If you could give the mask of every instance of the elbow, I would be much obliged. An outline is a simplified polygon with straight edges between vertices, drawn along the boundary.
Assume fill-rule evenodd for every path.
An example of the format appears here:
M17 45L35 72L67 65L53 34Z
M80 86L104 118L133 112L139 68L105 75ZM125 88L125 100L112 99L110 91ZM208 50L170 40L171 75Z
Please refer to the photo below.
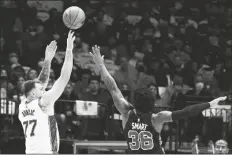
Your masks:
M65 81L69 81L69 80L71 76L72 69L67 69L63 71L62 70L60 77L61 79Z

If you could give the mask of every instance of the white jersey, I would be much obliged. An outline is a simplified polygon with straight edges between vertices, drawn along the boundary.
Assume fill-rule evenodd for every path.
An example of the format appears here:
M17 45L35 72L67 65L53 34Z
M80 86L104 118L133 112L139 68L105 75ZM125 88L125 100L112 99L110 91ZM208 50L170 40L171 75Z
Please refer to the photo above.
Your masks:
M25 138L26 154L50 154L57 153L59 148L59 135L57 126L55 116L50 116L43 112L39 105L39 100L34 100L27 104L25 99L19 106L19 114L18 116L21 123L23 127Z

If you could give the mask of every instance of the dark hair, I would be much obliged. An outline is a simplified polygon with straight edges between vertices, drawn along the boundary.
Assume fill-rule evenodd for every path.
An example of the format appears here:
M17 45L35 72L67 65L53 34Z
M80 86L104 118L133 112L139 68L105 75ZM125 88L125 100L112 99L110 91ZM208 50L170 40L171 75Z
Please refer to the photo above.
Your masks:
M81 69L81 75L86 74L91 75L91 70L87 69L83 69L82 71Z
M140 88L135 91L135 109L141 112L146 113L147 113L153 110L153 106L154 104L155 98L152 92L147 88Z
M23 85L23 92L26 97L27 97L32 89L35 88L35 83L41 83L37 80L30 80L26 81Z
M100 82L101 82L101 80L100 76L91 76L89 80L89 83L94 80Z

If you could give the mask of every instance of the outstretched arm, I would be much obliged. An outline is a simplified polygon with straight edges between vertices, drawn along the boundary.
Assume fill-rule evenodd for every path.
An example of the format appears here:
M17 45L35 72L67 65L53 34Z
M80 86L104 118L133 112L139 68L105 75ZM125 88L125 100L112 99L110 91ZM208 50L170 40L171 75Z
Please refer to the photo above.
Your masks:
M73 41L76 39L73 36L74 33L70 31L68 37L67 42L67 46L65 58L64 63L62 67L60 76L54 84L52 88L43 95L41 99L41 106L47 106L51 104L53 105L56 100L60 97L64 90L66 86L69 81L71 74L73 66L73 52L72 54L73 46Z
M100 53L100 48L96 46L92 47L93 53L90 53L93 58L93 60L100 70L100 73L103 80L105 84L113 99L115 105L117 109L120 113L122 115L127 115L130 107L128 102L126 101L118 87L115 81L106 68L104 64L104 60Z
M49 60L44 60L43 68L42 69L37 79L39 81L42 83L44 91L46 89L49 79L50 73L51 61Z
M223 101L227 98L225 97L221 97L217 98L208 103L204 103L188 106L181 110L171 112L169 111L163 111L157 114L154 114L152 119L153 119L154 122L163 124L163 123L167 122L171 122L177 120L188 117L195 116L201 112L205 110L218 104L218 102Z
M54 56L55 56L56 48L57 50L57 45L56 41L52 41L46 48L45 54L45 58L44 62L43 67L37 79L39 81L42 83L44 91L46 88L49 80L50 72L51 62Z

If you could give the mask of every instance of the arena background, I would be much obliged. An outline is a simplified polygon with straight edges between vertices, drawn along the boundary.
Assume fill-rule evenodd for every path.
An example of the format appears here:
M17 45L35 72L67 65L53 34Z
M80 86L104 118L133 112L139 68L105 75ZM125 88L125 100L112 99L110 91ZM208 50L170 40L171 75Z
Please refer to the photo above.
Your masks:
M163 145L167 153L192 153L192 142L196 139L201 153L207 153L209 140L214 142L219 139L227 139L230 149L232 144L231 111L232 54L231 50L232 42L232 5L230 0L212 0L204 1L184 0L148 0L144 1L134 0L124 0L119 2L115 0L59 0L53 1L25 0L2 0L1 4L0 23L1 28L0 57L1 70L0 79L0 97L1 101L0 112L0 149L2 153L20 154L25 152L23 134L21 126L17 118L17 109L22 97L21 87L24 80L37 78L43 64L44 51L47 44L54 39L58 42L58 50L52 65L52 69L48 89L50 89L55 79L59 76L65 50L66 37L68 30L63 24L61 19L63 10L74 5L81 7L85 12L87 17L84 26L76 31L76 38L74 50L75 64L70 82L55 106L60 131L61 141L60 153L74 153L73 143L78 144L81 149L78 153L125 153L126 146L122 132L121 119L119 114L113 105L112 100L104 85L98 76L99 72L94 66L88 54L94 44L101 46L101 53L105 54L107 68L116 80L125 97L133 104L133 93L135 89L144 85L150 88L158 86L159 97L166 102L155 102L154 107L154 112L165 110L174 110L181 109L188 105L206 102L218 96L229 95L227 100L214 109L207 110L195 117L172 123L165 124L162 133Z

